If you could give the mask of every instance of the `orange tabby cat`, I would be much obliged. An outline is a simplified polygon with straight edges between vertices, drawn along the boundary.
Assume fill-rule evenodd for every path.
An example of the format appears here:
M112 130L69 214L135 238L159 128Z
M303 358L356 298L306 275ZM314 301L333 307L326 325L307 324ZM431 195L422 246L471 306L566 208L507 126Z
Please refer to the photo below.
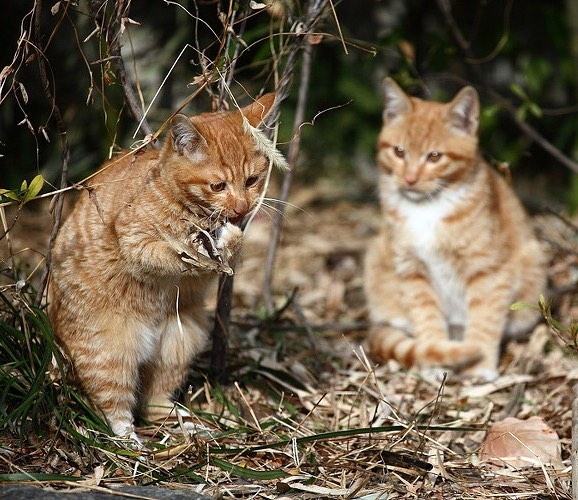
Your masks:
M58 337L72 359L76 375L88 397L103 413L115 434L134 437L133 411L139 404L146 418L154 421L169 415L174 406L170 398L184 379L190 361L205 345L207 338L207 320L202 307L207 289L220 272L231 273L231 265L241 246L242 232L236 224L253 209L262 190L268 166L268 159L243 121L244 116L254 128L260 123L273 104L275 94L268 94L241 110L203 114L190 118L178 114L172 119L170 133L161 150L131 154L109 163L93 180L62 227L54 244L48 313Z
M515 334L530 327L537 318L535 311L510 312L508 306L516 301L535 303L546 284L545 259L521 204L508 184L481 157L478 150L479 99L474 88L464 87L450 103L431 102L407 96L393 80L388 78L385 82L385 105L382 130L378 138L377 162L381 171L379 189L384 218L380 233L368 249L365 266L365 289L371 321L374 325L370 334L370 351L379 360L395 359L407 366L449 366L491 379L497 376L500 344L504 333Z

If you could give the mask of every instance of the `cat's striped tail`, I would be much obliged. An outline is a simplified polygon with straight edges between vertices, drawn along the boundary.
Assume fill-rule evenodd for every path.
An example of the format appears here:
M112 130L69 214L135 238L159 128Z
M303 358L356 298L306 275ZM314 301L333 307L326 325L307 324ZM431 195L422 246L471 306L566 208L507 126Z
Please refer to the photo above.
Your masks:
M406 368L414 366L448 366L457 369L469 366L482 359L483 355L480 347L470 342L433 338L418 338L410 336L404 331L389 327L375 327L371 332L369 340L371 353L378 361L386 361L393 358Z

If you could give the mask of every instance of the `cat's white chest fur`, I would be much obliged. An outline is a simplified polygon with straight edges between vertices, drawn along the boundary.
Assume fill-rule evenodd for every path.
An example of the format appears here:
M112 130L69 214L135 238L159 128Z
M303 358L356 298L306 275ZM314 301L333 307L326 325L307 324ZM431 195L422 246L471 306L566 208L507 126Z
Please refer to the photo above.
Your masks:
M405 239L414 255L423 263L428 271L429 281L439 300L444 314L449 325L465 326L467 318L467 309L465 288L452 263L440 253L438 242L443 239L443 219L455 211L465 193L459 187L455 190L442 192L432 199L416 202L408 199L397 193L395 201L395 207L405 234ZM389 201L394 203L394 198Z

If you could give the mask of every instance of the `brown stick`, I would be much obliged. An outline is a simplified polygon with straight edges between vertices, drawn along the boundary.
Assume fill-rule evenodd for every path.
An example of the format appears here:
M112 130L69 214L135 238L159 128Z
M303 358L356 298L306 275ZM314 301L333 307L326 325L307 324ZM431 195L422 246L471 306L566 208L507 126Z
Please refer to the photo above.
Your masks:
M574 397L572 404L572 449L571 454L572 476L571 478L572 482L572 500L578 500L578 384L575 384L573 389Z
M210 373L218 379L222 379L226 363L225 358L227 350L227 345L234 278L230 276L225 276L219 281L218 301L212 333L213 340ZM313 0L310 4L305 21L308 25L308 29L296 35L292 41L292 45L286 60L284 69L278 86L276 98L272 108L267 117L265 127L266 133L269 135L273 129L272 124L278 120L280 103L288 96L298 55L304 42L308 46L306 39L307 32L312 31L314 27L321 19L321 14L328 0ZM280 226L279 222L273 226ZM273 245L277 247L277 242ZM279 236L275 237L278 241Z
M51 90L46 67L45 56L41 48L41 20L42 0L37 0L34 20L35 24L35 45L38 49L37 56L39 72L44 92L47 99L52 106L53 115L59 133L62 146L62 167L60 179L60 189L66 188L67 183L68 170L70 155L70 148L67 137L67 130L60 110L56 102L54 94ZM35 301L35 306L40 306L46 289L50 270L52 246L61 225L64 197L63 193L56 194L56 202L53 217L53 223L49 241L45 264L41 277L40 283Z
M308 95L312 56L312 45L308 43L306 36L301 38L301 42L305 44L303 51L303 56L297 108L293 126L293 139L289 147L288 158L289 169L286 173L282 183L279 201L286 201L290 190L299 153L300 139L300 127L304 121L305 109ZM266 257L263 296L265 306L269 314L273 311L272 284L276 257L282 226L282 220L286 206L282 203L273 217L272 230ZM328 2L316 0L309 5L307 19L310 23L308 29L312 31L321 18L321 14ZM289 87L288 83L285 87L287 94ZM293 51L295 57L298 51Z
M290 144L287 160L289 165L289 169L284 176L279 197L280 201L286 201L288 197L300 149L300 127L304 120L308 94L311 69L312 51L312 45L306 44L303 50L303 55L297 107L293 125L293 139ZM277 250L282 226L282 219L285 209L285 204L282 203L274 215L272 223L272 229L267 252L265 266L265 272L263 296L266 308L269 314L273 311L272 283Z
M469 65L486 92L505 110L515 124L520 130L534 141L543 149L562 164L574 172L578 173L578 164L558 149L527 122L519 119L516 115L517 110L509 101L494 90L488 82L484 74L478 65L469 63ZM470 45L463 35L452 14L450 0L436 0L439 8L460 50L467 60L476 60L471 50Z

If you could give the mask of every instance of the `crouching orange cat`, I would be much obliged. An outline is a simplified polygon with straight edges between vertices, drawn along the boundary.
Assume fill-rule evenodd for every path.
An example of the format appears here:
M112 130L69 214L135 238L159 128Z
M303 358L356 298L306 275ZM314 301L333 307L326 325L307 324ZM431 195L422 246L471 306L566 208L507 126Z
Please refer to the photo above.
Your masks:
M172 119L170 132L162 150L131 154L110 162L91 182L60 231L54 244L49 299L49 315L59 340L73 361L75 374L87 396L103 413L115 434L134 437L133 411L139 406L147 420L160 420L173 410L172 395L183 381L192 358L202 350L207 340L207 320L203 308L206 291L219 273L232 273L232 265L241 248L242 232L237 224L255 207L263 188L269 162L268 154L255 131L274 103L274 94L268 94L241 110L203 114L190 118L178 114Z
M370 350L377 360L397 359L404 366L447 366L491 379L497 376L500 344L504 334L515 334L529 328L538 319L535 311L510 312L508 306L516 301L535 303L546 285L545 258L520 202L505 180L484 161L478 151L479 99L472 87L464 87L451 102L444 104L407 96L393 80L388 78L385 82L385 105L382 130L378 138L377 162L380 169L379 191L383 213L383 223L379 234L367 250L364 282L370 318L373 324L370 334Z

